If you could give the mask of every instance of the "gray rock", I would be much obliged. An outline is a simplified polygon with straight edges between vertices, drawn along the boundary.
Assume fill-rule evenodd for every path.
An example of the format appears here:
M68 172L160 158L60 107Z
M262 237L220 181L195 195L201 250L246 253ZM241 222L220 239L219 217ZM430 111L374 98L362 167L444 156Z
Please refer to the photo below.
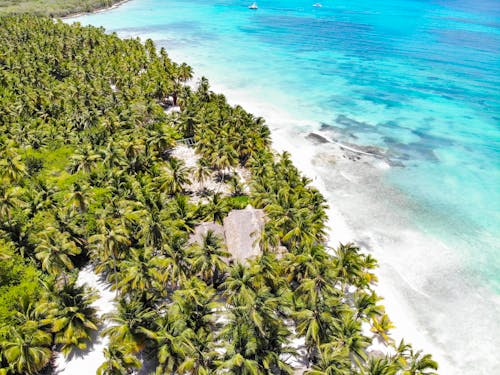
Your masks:
M309 133L305 138L315 144L322 144L329 143L330 141L324 137L315 133Z

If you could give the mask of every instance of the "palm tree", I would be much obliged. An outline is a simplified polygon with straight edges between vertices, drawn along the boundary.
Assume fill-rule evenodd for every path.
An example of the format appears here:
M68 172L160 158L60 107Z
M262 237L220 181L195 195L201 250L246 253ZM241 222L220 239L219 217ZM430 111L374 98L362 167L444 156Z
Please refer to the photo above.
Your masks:
M215 361L219 357L219 353L214 348L215 333L201 329L192 335L189 340L193 345L194 349L191 350L184 362L179 365L177 369L178 373L182 374L205 375L214 374L216 368Z
M53 275L65 275L66 271L71 271L74 267L70 257L79 254L81 251L72 240L71 241L67 232L62 233L50 226L48 229L40 233L41 241L37 246L35 250L37 259L41 261L41 265L44 270Z
M415 352L410 344L406 344L402 339L400 343L396 348L397 361L401 370L403 375L438 375L433 371L438 369L438 366L437 362L433 360L431 354L424 354L420 351Z
M371 357L367 363L366 367L362 368L361 373L363 375L394 375L398 373L398 366L391 359L385 358L377 358Z
M7 153L6 151L1 159L0 157L0 176L8 183L12 183L17 181L26 174L26 168L21 158L18 154L13 151L15 148L13 144L10 144L7 148Z
M293 315L296 322L296 330L298 335L306 337L305 338L308 362L312 362L317 358L318 354L319 346L329 341L330 337L329 331L339 329L338 321L327 311L321 311L318 309L303 309L296 312Z
M207 205L203 207L204 212L205 210L204 220L209 220L215 223L222 224L224 218L228 213L230 211L230 207L228 206L227 201L222 198L222 193L215 193L210 199Z
M205 181L212 175L212 171L209 166L209 164L206 160L202 158L197 161L197 167L195 171L195 176L198 181L201 185L202 190L203 189Z
M181 89L182 83L192 78L192 71L191 67L184 63L183 62L180 66L174 63L170 72L172 76L174 83L174 89L172 93L174 107L177 103L178 94Z
M100 154L96 153L93 149L91 145L87 144L82 147L76 150L71 159L70 172L75 173L79 171L86 173L90 173L90 172L102 158Z
M168 150L172 148L176 145L174 136L173 131L168 127L166 132L163 128L155 128L150 130L149 128L145 144L147 152L152 152L155 157L158 156L163 157Z
M193 76L192 68L188 65L186 63L182 63L179 67L178 71L178 75L179 79L181 82L185 82L192 78Z
M7 224L9 227L12 219L12 212L18 207L23 205L23 201L21 199L21 195L22 191L20 187L12 187L8 188L6 184L0 184L0 225Z
M53 323L54 317L57 311L54 309L54 305L38 301L32 301L26 296L19 299L18 305L16 307L16 313L14 319L17 326L22 327L33 327L45 331L49 331Z
M61 345L61 351L67 356L76 349L83 350L87 348L88 344L91 340L91 334L97 331L99 320L96 314L96 309L90 305L97 300L97 296L84 286L76 286L74 283L65 284L57 293L58 299L53 307L57 309L57 313L53 321L52 330L55 334L55 343Z
M227 270L227 265L224 258L229 258L231 254L224 249L222 239L217 236L211 229L206 234L202 236L201 243L194 243L191 248L190 260L194 273L199 274L204 281L216 287L220 284L224 275Z
M184 109L180 115L176 124L176 129L181 133L184 138L190 138L195 136L196 131L202 120L199 113L199 107L194 103L192 103Z
M107 223L105 218L98 219L98 225L100 233L94 235L89 238L89 241L93 248L94 253L97 259L104 263L111 259L113 262L113 271L115 275L117 271L116 266L117 259L120 259L123 251L130 245L130 241L128 237L128 231L122 225L112 227ZM115 282L115 286L117 289L117 282ZM95 269L101 269L99 267Z
M351 243L346 244L340 244L338 248L335 251L335 267L337 271L337 275L340 280L342 280L342 286L344 290L348 284L354 285L358 284L357 281L363 278L363 263L362 258L359 253L359 248Z
M145 347L146 335L143 329L148 329L153 325L153 320L156 316L156 312L151 307L144 305L144 303L137 299L133 299L129 301L121 299L118 306L117 312L109 315L108 317L111 321L112 325L105 329L102 334L110 338L111 345L117 345L123 348L127 348L130 353L137 353Z
M72 187L71 192L67 194L67 202L72 206L73 210L77 210L77 211L81 218L81 226L83 230L85 220L84 215L87 211L88 207L92 197L85 191L89 188L83 187L79 183L75 183Z
M208 80L206 77L201 77L198 83L198 85L196 93L199 98L204 102L208 102L210 98L210 88Z
M176 234L166 245L163 250L163 254L167 261L160 260L164 264L162 273L158 274L157 278L162 286L162 289L166 289L173 290L178 288L182 282L183 282L190 276L191 270L186 250L187 246L187 240L185 236L178 234ZM156 261L162 258L155 258Z
M403 371L403 375L438 375L434 370L438 370L438 366L437 362L432 359L432 355L428 354L424 354L420 351L415 352L411 352L410 361L409 365L407 369Z
M220 356L216 350L216 333L221 326L216 321L219 312L222 308L220 303L216 302L217 296L215 290L197 278L194 277L182 283L181 288L173 293L172 298L173 304L169 307L168 314L171 316L181 317L183 330L190 330L189 337L186 337L189 341L187 357L181 365L177 368L178 373L207 374L212 372L215 368L215 359Z
M304 248L302 252L297 254L286 254L284 260L284 273L287 277L293 289L296 289L304 279L311 279L318 275L321 265L332 263L327 254L322 246L315 246L310 248Z
M46 210L52 210L56 208L58 204L56 197L58 190L56 187L50 186L44 181L36 181L35 186L30 186L27 192L25 200L26 200L26 210L29 218L33 218L39 211Z
M110 141L104 151L102 151L103 157L103 164L107 169L111 169L117 167L119 168L125 166L125 159L123 149L114 142Z
M395 328L395 326L389 318L387 314L384 314L379 317L372 317L372 326L371 331L375 333L377 337L381 342L389 343L393 340L388 336L388 331L393 328Z
M202 329L209 331L214 331L217 325L215 322L217 317L216 313L221 310L221 305L217 301L218 297L214 288L213 288L195 276L182 282L179 289L174 292L171 297L173 303L170 307L169 311L175 315L178 314L183 317L186 327L196 332Z
M131 249L128 257L119 263L120 272L114 276L117 278L117 285L121 293L123 294L135 292L149 294L153 292L154 288L154 277L155 273L163 273L164 271L162 267L160 262L153 262L153 253L152 248L147 247L142 249Z
M332 339L331 343L335 346L339 346L347 349L352 360L360 367L367 359L366 349L371 343L372 340L362 334L361 325L360 321L356 320L353 313L346 309L340 314L336 330L332 334Z
M354 305L357 311L356 318L360 318L364 319L377 317L382 315L384 312L384 307L376 304L381 298L379 297L373 292L368 293L364 291L356 291L354 294Z
M219 363L218 370L223 373L227 372L233 375L253 375L264 374L259 368L258 362L252 359L245 358L241 353L229 353L227 360L217 362Z
M9 365L9 369L19 374L36 374L50 363L52 355L50 348L52 341L51 335L41 330L34 328L23 328L11 327L6 336L1 342L2 356Z
M175 195L183 192L183 186L191 184L191 182L189 179L189 174L191 173L191 169L185 166L185 161L175 158L170 158L167 163L167 165L170 175L169 188L168 192L172 195Z
M263 254L255 258L250 261L250 268L252 273L255 274L259 281L257 283L258 285L267 286L272 294L278 296L285 296L289 291L289 286L287 280L282 274L283 270L280 262L275 254L270 252L264 252Z
M282 320L277 318L272 311L272 307L277 301L269 295L265 288L258 293L258 302L256 306L249 304L235 306L229 310L227 321L220 335L220 339L226 342L223 359L217 362L219 371L228 371L233 374L243 374L266 373L293 374L293 369L280 358L281 353L291 352L287 346L286 336L289 334Z
M168 234L167 227L163 223L160 217L160 212L156 209L152 209L148 211L145 211L143 216L140 220L140 228L139 235L142 241L145 246L153 248L156 253L158 253L162 247L165 241Z
M138 369L142 367L141 361L133 354L131 354L131 350L128 348L123 348L117 345L110 345L104 349L104 356L106 360L97 370L97 375L120 375L129 373L131 369Z
M166 317L160 322L158 327L154 330L143 328L141 332L156 343L156 348L158 364L156 371L157 375L168 373L174 374L179 372L179 366L186 366L186 361L189 357L189 355L194 349L190 340L192 334L192 330L186 329L184 323L182 315L174 313L169 310Z
M213 167L221 171L226 171L232 167L236 166L238 162L238 155L235 149L229 144L225 143L219 147L217 153L211 155L211 163Z
M193 232L196 225L198 223L197 216L194 205L190 204L190 203L187 197L183 195L176 195L173 199L168 202L168 206L164 213L168 215L168 218L172 226L183 232ZM171 235L170 237L175 237Z
M229 274L219 288L223 291L223 295L229 304L251 304L254 300L257 291L261 286L258 281L255 272L248 267L240 263L236 263L229 269Z
M303 375L348 375L353 373L348 353L344 348L330 348L322 346L319 353L319 359L313 365L311 369L305 371Z

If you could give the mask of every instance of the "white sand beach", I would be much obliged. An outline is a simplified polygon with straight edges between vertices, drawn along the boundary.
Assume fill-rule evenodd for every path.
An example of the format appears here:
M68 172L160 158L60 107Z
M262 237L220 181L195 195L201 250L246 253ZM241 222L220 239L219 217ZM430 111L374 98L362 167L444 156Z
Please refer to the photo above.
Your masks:
M398 222L401 218L396 215L397 206L386 207L387 196L377 198L376 194L390 194L392 200L404 206L403 197L383 186L381 176L392 167L382 159L355 153L334 143L316 144L305 139L309 132L302 133L287 129L310 129L313 124L304 120L298 121L281 109L247 96L244 91L231 89L227 87L212 85L215 92L223 92L232 105L239 104L254 115L264 117L271 130L272 148L279 152L286 151L290 153L293 162L303 174L312 180L312 185L318 188L327 200L330 206L328 212L329 246L336 247L339 243L356 242L364 251L372 253L379 262L379 267L375 272L379 280L374 289L382 299L387 312L396 327L390 333L391 338L397 343L403 338L415 348L431 354L438 361L440 374L453 374L455 366L443 350L443 340L439 340L434 334L423 329L428 322L423 322L418 313L425 310L430 298L422 294L422 289L415 291L415 286L424 283L424 272L420 276L418 258L423 256L424 245L444 247L439 241L424 236L404 221ZM453 265L453 252L444 250L449 256L445 259L441 259L443 267ZM406 271L408 256L414 259L415 269ZM399 248L406 248L405 252L397 254ZM394 238L394 233L401 233L400 238ZM365 214L366 218L360 221L359 217ZM372 347L373 351L381 348Z
M105 361L103 350L108 345L108 339L100 336L100 332L107 326L108 322L104 319L91 347L84 351L79 352L66 358L59 352L56 358L56 368L55 373L59 375L86 375L95 374L99 366ZM85 284L98 292L99 296L98 300L92 304L97 310L99 318L103 319L104 315L113 312L116 307L114 302L115 292L111 291L109 283L105 282L94 271L90 264L80 271L77 280L77 285L81 285Z

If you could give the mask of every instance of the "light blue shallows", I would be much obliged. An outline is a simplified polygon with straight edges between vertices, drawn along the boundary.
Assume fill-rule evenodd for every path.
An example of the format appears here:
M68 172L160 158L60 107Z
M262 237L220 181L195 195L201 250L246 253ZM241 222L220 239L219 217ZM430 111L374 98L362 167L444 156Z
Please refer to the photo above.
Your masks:
M500 332L500 91L500 0L324 0L321 7L312 7L316 0L259 0L257 11L248 10L251 0L133 0L113 10L77 18L81 23L102 26L121 35L153 39L175 59L184 61L193 66L197 75L207 75L213 84L255 97L286 112L304 132L322 129L333 133L344 142L382 147L396 165L385 174L384 181L411 201L410 216L419 230L444 242L462 262L448 274L434 275L429 290L429 308L421 305L413 310L422 333L440 350L455 374L492 374L500 368L498 349ZM432 268L432 249L427 249L429 256L418 261ZM431 288L440 289L440 301L431 300ZM451 278L460 279L459 290L452 290ZM404 270L398 270L404 279Z

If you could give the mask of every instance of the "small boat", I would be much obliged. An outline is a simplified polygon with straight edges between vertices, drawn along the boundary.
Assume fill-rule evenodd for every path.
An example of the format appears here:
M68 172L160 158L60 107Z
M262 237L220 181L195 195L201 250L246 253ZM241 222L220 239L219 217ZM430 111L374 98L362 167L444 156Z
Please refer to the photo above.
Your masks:
M258 7L255 1L252 5L248 6L249 9L254 9L254 10L258 9Z
M313 7L322 7L322 4L320 3L317 3L313 4Z

